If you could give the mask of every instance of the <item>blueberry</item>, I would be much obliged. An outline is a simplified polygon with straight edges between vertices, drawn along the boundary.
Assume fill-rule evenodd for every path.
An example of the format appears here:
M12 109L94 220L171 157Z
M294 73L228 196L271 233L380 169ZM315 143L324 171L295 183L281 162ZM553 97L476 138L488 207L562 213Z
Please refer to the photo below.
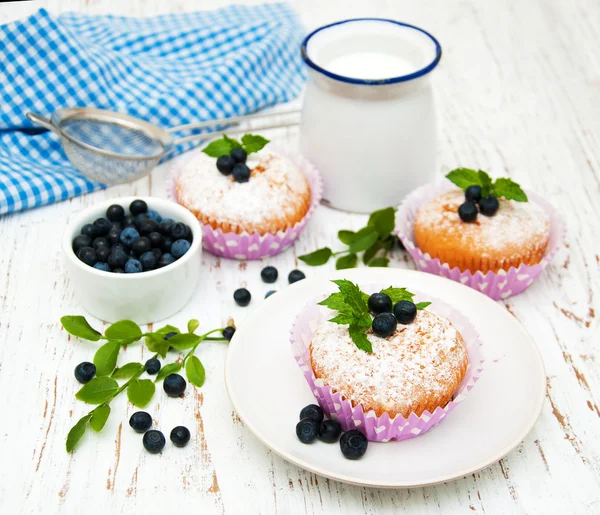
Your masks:
M319 427L319 431L318 435L320 440L327 443L335 443L341 435L342 430L340 425L338 421L332 420L325 420L321 422Z
M150 219L154 220L158 225L162 221L162 217L157 211L153 210L148 210L147 214Z
M143 235L148 235L153 232L157 231L158 227L158 223L152 219L146 219L137 224L138 231Z
M148 251L140 256L139 261L141 264L144 271L150 271L156 269L158 266L158 260L156 256L152 251Z
M309 418L306 418L299 421L296 426L296 433L298 438L301 442L306 444L311 443L315 441L318 435L319 431L319 423Z
M478 202L482 197L482 190L481 186L477 185L471 185L466 189L465 193L465 197L467 201Z
M148 215L147 213L140 213L134 217L136 227L137 227L143 222L151 219Z
M123 207L119 205L115 204L108 207L106 213L106 217L109 221L114 222L118 222L122 221L125 215L125 211Z
M475 203L470 201L467 201L459 206L458 213L462 221L467 222L472 222L476 220L478 212L477 207Z
M148 430L143 436L143 445L146 450L150 453L155 454L160 453L164 447L166 443L163 433L157 430Z
M97 257L95 249L91 247L82 247L77 254L78 258L89 266L93 266L97 261Z
M73 239L72 246L73 249L76 254L81 248L86 247L92 247L92 239L89 235L80 234Z
M186 225L178 222L178 223L173 224L170 231L170 236L175 240L181 239L185 239L186 233L187 235Z
M120 233L120 239L121 243L129 247L131 247L140 236L139 232L133 227L127 227Z
M96 249L95 248L98 262L102 262L106 263L110 254L110 248L108 247L100 247Z
M319 423L323 421L324 417L323 411L319 405L315 404L310 404L305 407L301 410L299 418L302 419L310 419L315 421Z
M176 332L170 332L166 333L163 339L166 340L168 340L177 334L179 334Z
M107 238L102 236L99 236L94 239L92 243L92 248L97 249L100 247L110 247L110 244Z
M149 233L148 238L153 248L162 248L164 243L164 239L165 239L163 235L156 231Z
M184 426L177 426L171 431L170 435L170 439L176 447L184 447L189 442L190 438L190 431Z
M371 312L376 315L386 312L391 312L393 307L392 302L390 298L387 294L381 293L374 293L369 297L368 302L368 307Z
M173 242L172 238L171 238L167 236L167 237L164 238L163 247L163 251L167 253L170 253L170 249Z
M118 229L120 232L123 228L123 223L119 221L120 222L111 222L111 229Z
M110 230L112 226L110 222L105 218L98 218L98 219L94 221L93 226L97 236L103 236L107 235Z
M130 215L126 215L123 220L123 226L124 228L129 227L134 227L135 225L135 218L133 215L129 214Z
M276 294L276 290L272 290L268 291L265 295L265 298L267 298L274 294L275 292Z
M245 163L247 158L247 154L245 150L243 148L239 147L238 148L234 148L230 153L230 155L236 163Z
M243 163L238 163L234 166L232 174L234 179L239 183L245 183L249 181L251 173L247 165Z
M225 339L229 341L231 340L236 330L236 328L232 326L228 326L223 329L222 334Z
M88 223L83 226L81 230L81 234L84 235L88 236L93 239L97 236L96 231L93 225Z
M365 435L361 432L355 429L343 434L340 440L340 447L343 455L348 459L355 460L360 458L365 454L368 445L368 441Z
M417 310L416 306L413 302L405 300L397 302L394 308L394 315L399 323L404 324L408 324L414 321L417 314Z
M251 299L251 295L249 291L245 288L240 288L235 291L233 296L235 301L238 306L245 307L250 303Z
M188 240L180 239L176 241L171 245L171 252L170 252L175 259L178 259L184 255L189 249L191 245Z
M150 375L154 375L158 373L160 371L161 367L161 362L156 358L152 358L148 360L147 360L145 364L145 368L146 372Z
M87 362L82 362L75 367L74 374L77 381L84 384L88 382L95 376L96 372L96 367L93 363Z
M148 207L145 201L141 200L137 199L139 200L135 200L130 204L129 209L132 215L136 216L136 215L140 214L145 213L148 211Z
M120 237L121 229L120 229L116 227L112 227L106 237L106 238L111 246L112 245L119 243L120 239Z
M110 266L105 262L98 261L98 262L93 265L93 268L103 271L108 272L112 271L111 270Z
M171 397L177 397L181 396L184 392L186 388L186 381L181 375L177 374L170 374L165 377L163 384L163 388L167 395Z
M125 273L124 269L120 268L116 268L111 271L114 273Z
M165 236L169 236L171 229L175 222L171 219L167 218L163 218L159 225L159 232Z
M480 211L482 215L489 216L494 216L499 208L499 202L496 196L490 195L480 200L479 205Z
M125 273L139 273L143 271L143 269L142 265L139 260L133 259L129 259L126 263L124 269Z
M146 412L140 411L132 414L129 420L129 424L132 429L139 433L144 433L151 428L153 423L151 415Z
M131 249L136 256L140 256L146 252L150 251L152 247L149 237L142 236L135 241L131 247Z
M107 261L109 266L113 269L123 269L129 258L126 252L121 248L117 247L111 249L109 256Z
M290 284L297 282L303 279L305 279L305 275L302 271L298 270L292 270L289 274L288 276L288 280Z
M171 264L175 262L175 258L169 253L165 253L159 258L158 262L158 266L159 268L170 265Z
M379 314L375 316L372 322L372 328L374 333L378 336L385 338L393 334L397 327L397 321L394 315L388 312L384 312Z
M266 283L273 283L277 280L278 276L278 272L276 268L272 266L266 266L261 272L261 276L262 280Z
M223 155L218 158L216 164L217 168L223 175L227 176L231 174L234 166L237 162L229 155Z

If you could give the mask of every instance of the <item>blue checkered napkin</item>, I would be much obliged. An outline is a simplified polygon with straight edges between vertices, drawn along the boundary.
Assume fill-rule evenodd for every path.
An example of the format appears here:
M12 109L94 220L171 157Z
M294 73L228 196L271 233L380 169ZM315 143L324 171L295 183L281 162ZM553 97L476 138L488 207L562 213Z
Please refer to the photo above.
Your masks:
M129 113L165 128L187 123L244 114L293 98L299 93L305 79L299 48L303 32L294 12L285 3L253 6L231 6L215 11L167 15L146 19L137 19L109 16L90 16L72 13L54 17L43 9L23 22L13 22L0 28L0 215L50 203L95 190L102 186L88 180L72 167L62 152L58 137L52 133L32 134L33 124L24 116L28 110L48 116L57 108L88 106ZM181 152L191 147L191 143L176 149Z

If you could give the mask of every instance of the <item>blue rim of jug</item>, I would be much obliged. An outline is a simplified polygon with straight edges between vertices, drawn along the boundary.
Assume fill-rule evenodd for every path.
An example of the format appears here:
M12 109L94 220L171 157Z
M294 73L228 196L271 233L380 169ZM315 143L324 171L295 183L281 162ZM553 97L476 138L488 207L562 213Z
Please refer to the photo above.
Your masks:
M440 61L442 53L442 49L440 44L435 37L421 28L394 20L382 18L355 18L336 22L320 27L309 34L304 40L301 45L301 54L303 59L308 66L318 72L326 76L335 80L347 83L365 85L385 85L409 81L425 75L432 71ZM392 23L404 27L416 30L424 34L431 39L435 46L436 54L432 62L425 67L410 74L384 79L363 79L353 78L332 73L318 65L308 57L307 46L310 39L319 32L325 29L342 24L360 21L376 21Z

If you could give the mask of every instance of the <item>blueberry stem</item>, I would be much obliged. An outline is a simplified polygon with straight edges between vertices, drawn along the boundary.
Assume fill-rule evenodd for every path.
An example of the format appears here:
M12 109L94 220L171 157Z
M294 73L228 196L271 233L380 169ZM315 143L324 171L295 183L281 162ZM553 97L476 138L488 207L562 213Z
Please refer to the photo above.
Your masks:
M225 328L219 328L210 331L200 336L200 340L194 345L184 357L182 361L182 368L184 367L188 358L193 355L198 345L207 339L209 335L218 332L222 333ZM222 337L217 340L224 340L224 338ZM216 341L216 339L211 339L212 341Z

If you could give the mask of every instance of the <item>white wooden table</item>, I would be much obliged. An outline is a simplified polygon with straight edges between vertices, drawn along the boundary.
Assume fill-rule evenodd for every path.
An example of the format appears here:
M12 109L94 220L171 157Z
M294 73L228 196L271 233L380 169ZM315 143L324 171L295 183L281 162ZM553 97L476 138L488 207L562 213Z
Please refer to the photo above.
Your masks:
M78 386L73 377L74 365L93 356L95 344L69 339L58 323L63 314L81 314L60 259L59 240L66 223L76 212L103 199L124 195L165 195L163 180L172 162L155 171L150 178L51 206L0 218L0 513L142 513L281 513L510 513L600 513L600 383L597 306L600 295L600 247L598 240L600 209L600 4L595 0L571 2L503 0L494 2L426 0L421 2L296 0L295 5L308 28L346 17L373 16L396 18L428 29L441 41L444 51L441 67L433 74L441 124L439 165L441 173L458 166L482 167L495 175L506 174L548 198L564 214L568 227L567 245L528 292L502 303L530 332L544 357L547 373L547 401L537 425L521 445L495 465L463 479L433 487L403 490L376 490L345 485L310 474L280 459L256 440L234 414L223 383L224 344L205 344L199 354L207 370L207 384L200 390L189 387L183 401L165 398L160 391L148 409L165 432L181 423L191 428L193 441L184 450L169 448L159 457L145 454L138 436L126 424L134 408L122 397L113 403L113 413L102 434L88 434L73 456L65 453L64 442L69 428L88 408L73 398ZM237 308L231 299L234 288L248 286L258 303L268 287L260 281L259 270L269 262L284 275L299 264L295 256L333 242L338 228L359 228L366 219L321 207L296 247L276 258L250 263L221 260L204 254L201 285L187 308L170 321L177 325L196 316L205 328L218 327L233 318L238 325L253 308ZM55 13L65 10L147 16L164 12L219 7L221 1L59 0L0 4L0 22L16 19L43 5ZM296 129L271 133L274 138L293 149L297 143ZM395 255L392 266L413 268L408 256ZM122 359L139 360L140 346L131 346ZM329 270L303 268L310 276Z

